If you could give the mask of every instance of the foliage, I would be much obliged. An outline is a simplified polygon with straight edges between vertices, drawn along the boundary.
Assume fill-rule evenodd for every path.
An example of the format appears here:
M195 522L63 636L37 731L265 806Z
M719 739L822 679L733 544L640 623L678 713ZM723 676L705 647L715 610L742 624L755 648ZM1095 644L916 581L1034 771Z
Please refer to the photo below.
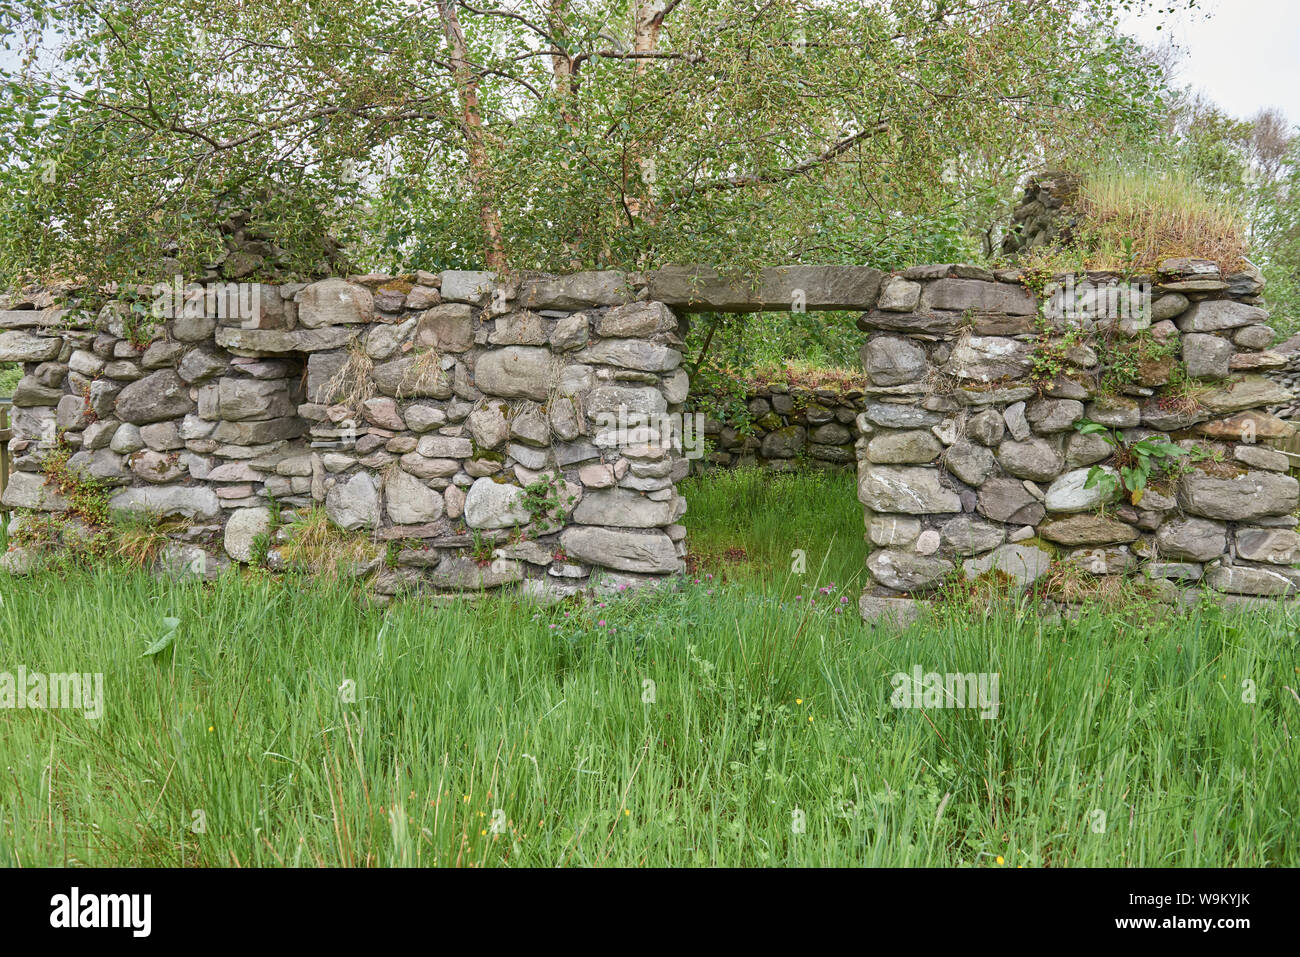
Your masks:
M1163 94L1158 69L1118 29L1119 8L1108 0L1063 0L1026 11L1020 0L935 5L927 0L849 0L834 4L721 0L659 4L605 0L523 0L508 9L449 1L413 7L402 0L286 0L251 5L240 0L11 0L0 6L0 27L18 60L0 76L0 136L12 146L0 165L0 276L73 274L126 280L155 271L164 252L188 274L224 257L223 234L237 210L248 209L247 236L282 247L304 271L320 261L319 236L332 233L369 268L650 266L699 260L721 266L798 262L867 262L886 267L919 259L953 260L989 252L1018 178L1047 155L1112 155L1154 134Z
M1144 496L1150 479L1157 471L1171 467L1181 458L1188 455L1187 451L1167 440L1152 436L1128 444L1106 426L1084 419L1074 426L1082 435L1099 434L1116 452L1114 459L1118 478L1099 465L1092 466L1085 481L1085 488L1098 488L1107 499L1122 486L1132 505L1138 505Z
M861 565L860 509L831 476L767 496L743 475L707 508L693 495L690 540L734 541L738 505L762 506L743 518L763 531L752 574L726 585L703 574L656 592L547 608L513 597L489 597L448 610L415 599L375 608L340 581L226 575L210 587L103 569L9 583L1 574L0 634L22 636L28 671L102 673L108 693L98 722L26 709L0 709L0 764L6 768L6 801L0 804L0 864L16 866L998 866L1297 866L1300 849L1291 809L1300 781L1291 753L1296 615L1283 604L1242 617L1208 603L1180 615L1140 599L1048 619L1029 599L942 609L930 623L887 634L869 632L853 610L858 591L839 566ZM997 673L1001 692L998 719L982 721L973 710L891 708L891 680L917 665L940 672ZM161 660L139 654L166 633L173 637ZM791 573L789 552L807 548L807 574ZM205 811L206 833L195 833L195 808ZM796 808L807 822L801 835L790 826ZM1257 693L1244 705L1241 687L1247 677ZM343 678L355 681L355 697L339 693Z

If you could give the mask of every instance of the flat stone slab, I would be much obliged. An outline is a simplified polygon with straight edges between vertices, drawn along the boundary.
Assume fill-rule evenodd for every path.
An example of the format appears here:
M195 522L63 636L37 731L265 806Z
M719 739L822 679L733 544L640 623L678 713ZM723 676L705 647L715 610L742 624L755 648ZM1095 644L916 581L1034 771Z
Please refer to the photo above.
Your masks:
M794 309L871 309L876 303L883 274L878 270L861 266L791 266L762 269L756 277L720 274L716 269L699 266L669 266L645 275L648 297L687 312L698 311L747 312L760 310L787 311Z

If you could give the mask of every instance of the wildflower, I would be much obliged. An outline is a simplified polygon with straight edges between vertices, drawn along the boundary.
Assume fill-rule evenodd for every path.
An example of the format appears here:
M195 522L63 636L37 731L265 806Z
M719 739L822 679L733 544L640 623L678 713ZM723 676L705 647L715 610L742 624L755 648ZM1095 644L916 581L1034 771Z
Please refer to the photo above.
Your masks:
M797 705L801 705L803 703L803 699L801 698L796 698L796 703Z
M214 732L215 729L214 726L209 726L208 731L210 732Z
M1004 864L1004 858L1001 856L996 856L996 862L999 866Z
M601 627L605 627L606 623L606 621L602 619L598 621L598 626Z

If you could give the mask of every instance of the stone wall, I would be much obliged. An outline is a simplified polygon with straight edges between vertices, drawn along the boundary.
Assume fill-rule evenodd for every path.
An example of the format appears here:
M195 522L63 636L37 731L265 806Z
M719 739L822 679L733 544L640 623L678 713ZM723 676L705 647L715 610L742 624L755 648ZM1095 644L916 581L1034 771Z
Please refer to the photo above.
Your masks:
M598 581L616 587L678 572L685 549L678 481L688 472L670 415L685 408L688 383L680 351L689 312L861 308L863 389L837 397L769 391L752 397L752 414L766 431L750 439L716 430L718 465L756 460L780 471L800 460L842 459L853 436L872 576L861 605L864 616L912 614L913 602L949 581L1000 573L1023 585L1080 573L1097 583L1137 574L1152 592L1174 602L1200 584L1229 595L1291 595L1299 585L1298 486L1283 456L1262 443L1291 437L1294 427L1261 410L1290 404L1292 392L1264 377L1286 366L1260 304L1261 278L1251 267L1224 277L1212 262L1170 259L1148 281L1105 274L1059 277L1034 290L1019 271L960 265L920 266L890 276L868 267L780 267L746 279L688 266L644 274L597 272L560 277L451 272L258 287L258 317L186 314L141 333L124 304L60 312L35 294L0 306L0 361L22 361L26 374L15 395L16 468L3 503L40 512L69 506L48 475L52 461L112 487L111 507L190 520L167 561L186 563L199 550L207 568L254 559L278 508L300 512L319 505L336 526L386 544L386 556L366 567L378 591L477 589L520 582L535 594L568 595ZM1142 441L1170 441L1185 453L1174 470L1157 470L1140 497L1125 473ZM648 427L625 421L628 414L657 416ZM1079 431L1085 420L1105 428L1102 434Z
M884 283L877 306L858 322L868 336L863 352L870 401L859 417L859 496L865 508L871 581L862 602L864 617L912 615L916 608L900 598L924 595L954 577L970 579L995 570L1026 586L1053 572L1078 570L1093 584L1140 572L1154 594L1178 601L1187 587L1203 584L1229 595L1278 596L1294 594L1300 584L1300 537L1294 530L1300 490L1284 456L1260 443L1292 435L1294 427L1260 410L1289 401L1291 393L1260 375L1287 361L1268 349L1275 337L1257 297L1263 282L1254 271L1222 277L1214 263L1170 259L1152 279L1122 283L1117 276L1059 277L1038 295L1024 287L1016 270L985 273L966 267L925 267L906 271ZM1135 497L1115 469L1135 462L1131 446L1143 440L1171 441L1187 453L1174 469L1155 471L1143 495ZM1087 485L1095 466L1117 481ZM1087 434L1076 427L1084 421L1100 423L1108 432ZM1131 355L1128 377L1115 373Z
M706 466L727 468L758 466L774 471L793 471L802 468L854 468L856 463L854 444L858 437L855 420L866 402L865 394L856 390L811 389L781 384L773 384L748 391L743 413L724 420L706 415L703 432L710 442L709 451L702 461ZM694 395L690 408L710 407Z
M687 472L667 414L679 411L687 393L678 315L648 297L644 283L611 272L497 281L490 274L448 272L249 287L242 310L194 285L155 323L137 323L122 294L92 315L87 308L57 309L39 295L12 296L0 316L0 361L22 362L25 373L14 394L14 471L2 504L38 512L67 512L70 492L51 480L51 462L65 474L108 487L110 509L188 521L163 563L213 573L231 560L281 565L275 524L319 505L338 528L383 544L383 555L362 569L378 592L475 590L520 582L537 595L567 595L589 584L614 587L674 573L682 567L685 504L674 484ZM156 305L161 289L136 290Z

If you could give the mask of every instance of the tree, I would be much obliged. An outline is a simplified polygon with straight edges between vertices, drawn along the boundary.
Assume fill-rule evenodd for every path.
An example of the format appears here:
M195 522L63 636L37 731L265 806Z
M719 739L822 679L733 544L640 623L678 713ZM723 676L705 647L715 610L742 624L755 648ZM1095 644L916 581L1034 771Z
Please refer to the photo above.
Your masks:
M153 269L161 248L192 270L219 254L211 210L251 206L255 223L307 266L319 256L310 239L332 230L368 265L517 268L640 267L691 260L738 266L790 261L897 263L989 251L1018 177L1045 160L1103 155L1150 136L1161 114L1159 70L1118 33L1113 6L1103 0L423 0L10 0L0 4L0 21L22 55L0 85L0 127L15 145L0 167L0 274L68 272L124 279Z

